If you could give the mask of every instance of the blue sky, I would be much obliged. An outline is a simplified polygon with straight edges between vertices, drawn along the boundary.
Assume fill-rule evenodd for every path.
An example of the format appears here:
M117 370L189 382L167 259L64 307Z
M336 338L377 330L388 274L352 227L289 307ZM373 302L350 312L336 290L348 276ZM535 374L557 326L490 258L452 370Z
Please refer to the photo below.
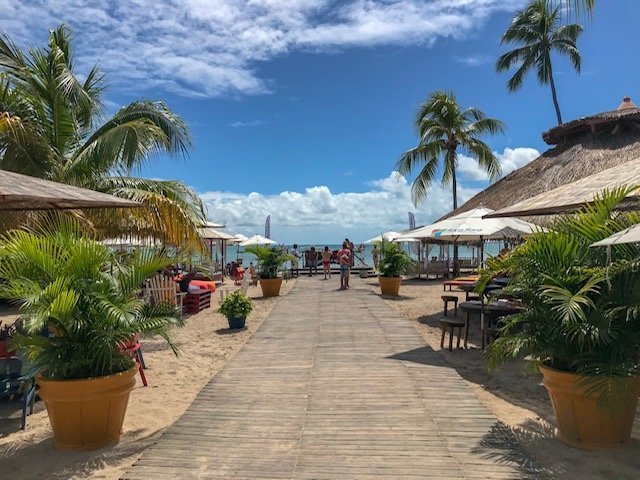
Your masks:
M523 1L493 0L247 0L191 0L116 2L80 0L6 0L0 3L0 27L22 47L44 44L48 29L64 21L74 31L78 73L98 61L108 78L107 106L111 110L138 98L162 99L190 125L195 144L186 161L158 157L139 173L148 177L181 179L201 194L212 220L226 223L230 232L262 233L265 216L272 215L272 237L280 242L319 243L335 242L347 236L360 241L386 230L407 228L407 211L414 211L418 224L427 224L452 208L450 188L435 184L424 204L412 206L409 191L412 177L406 179L392 172L399 154L417 142L411 123L418 105L435 89L454 90L462 107L474 106L507 123L506 134L486 139L503 162L505 173L524 164L546 149L540 133L556 123L549 91L530 76L521 91L509 95L505 87L508 76L494 73L495 58L505 50L498 42L516 8L523 7ZM564 120L616 108L625 94L640 101L638 36L633 26L640 20L640 4L637 0L599 1L593 20L587 23L579 44L583 59L583 73L578 77L564 60L556 59L557 85ZM471 160L460 159L460 200L465 200L488 184Z

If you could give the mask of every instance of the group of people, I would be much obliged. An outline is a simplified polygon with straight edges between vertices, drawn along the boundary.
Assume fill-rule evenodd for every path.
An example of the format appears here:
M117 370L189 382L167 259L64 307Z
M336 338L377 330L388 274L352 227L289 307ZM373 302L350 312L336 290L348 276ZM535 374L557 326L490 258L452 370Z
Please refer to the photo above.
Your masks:
M305 264L308 269L308 275L318 274L318 263L322 263L324 279L331 279L331 263L334 262L338 263L340 268L340 289L344 290L349 288L349 279L351 267L355 264L354 243L347 238L343 242L341 248L336 252L325 246L323 250L319 252L313 246L305 252ZM294 243L289 253L292 258L292 270L298 270L298 262L301 257L298 251L298 245Z

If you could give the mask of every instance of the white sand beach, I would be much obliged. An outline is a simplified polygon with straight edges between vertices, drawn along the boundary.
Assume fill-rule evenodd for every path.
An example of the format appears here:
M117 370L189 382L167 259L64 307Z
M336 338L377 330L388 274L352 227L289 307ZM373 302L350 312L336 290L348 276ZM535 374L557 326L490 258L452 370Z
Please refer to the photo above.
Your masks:
M125 423L123 436L119 444L90 452L62 452L54 450L48 418L42 402L37 402L35 414L29 416L26 432L19 431L18 408L9 409L2 404L2 417L11 414L11 420L3 420L0 429L0 462L6 471L11 471L14 479L46 478L57 479L82 478L115 480L135 462L143 451L186 410L202 387L225 365L260 326L279 298L261 299L259 287L250 287L249 294L256 302L246 330L231 333L227 329L226 319L212 308L189 317L184 328L176 332L175 339L181 347L181 356L173 357L168 346L156 339L145 340L144 349L149 387L143 387L140 380L132 393ZM527 451L559 479L635 479L640 468L640 423L636 419L632 442L621 449L598 452L586 452L565 446L553 437L553 415L549 400L538 375L524 372L522 364L509 364L495 372L487 372L485 358L478 345L480 338L478 324L472 323L469 350L441 351L445 359L469 384L474 393L516 436ZM426 346L440 351L440 330L437 321L442 315L442 282L415 279L405 281L397 298L386 297L385 301L404 315L424 337ZM283 295L298 282L301 288L313 288L314 283L323 281L321 277L303 278L283 284ZM379 294L378 280L353 278L351 288L368 289Z

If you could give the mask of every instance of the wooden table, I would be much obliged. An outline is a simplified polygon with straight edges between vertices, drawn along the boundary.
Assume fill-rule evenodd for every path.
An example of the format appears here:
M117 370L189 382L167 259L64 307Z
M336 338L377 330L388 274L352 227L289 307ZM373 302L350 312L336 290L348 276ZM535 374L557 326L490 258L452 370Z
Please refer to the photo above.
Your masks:
M482 347L483 351L485 347L485 333L486 331L484 319L484 315L487 315L489 327L492 324L493 320L499 317L511 315L524 311L522 307L506 302L495 302L487 303L479 301L466 301L459 304L459 309L466 313L466 323L465 346L466 348L466 337L468 333L470 315L476 313L480 315L481 323Z

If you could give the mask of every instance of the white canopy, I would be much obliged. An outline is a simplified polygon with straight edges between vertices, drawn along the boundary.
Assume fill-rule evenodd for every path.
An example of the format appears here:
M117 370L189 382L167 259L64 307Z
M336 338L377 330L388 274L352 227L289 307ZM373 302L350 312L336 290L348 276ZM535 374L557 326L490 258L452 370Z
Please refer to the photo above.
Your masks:
M253 235L253 236L239 243L240 246L264 245L268 245L277 244L277 242L267 238L260 235Z
M210 221L206 221L200 226L203 228L224 228L225 226L226 225L215 222Z
M591 244L591 247L608 246L620 244L633 243L640 242L640 224L637 224L621 231L617 232L606 238L600 241Z
M449 241L471 241L514 238L530 235L538 231L540 227L516 218L496 218L486 219L482 217L494 211L486 208L476 208L433 224L410 231L395 239L395 241L410 241L410 239L437 239Z
M220 231L210 227L203 227L198 229L200 235L203 239L212 240L216 240L220 239L230 241L236 240L236 237L232 235L225 232Z
M402 235L401 233L393 231L388 231L383 233L364 242L362 243L367 244L372 244L378 242L384 241L387 242L391 242Z

